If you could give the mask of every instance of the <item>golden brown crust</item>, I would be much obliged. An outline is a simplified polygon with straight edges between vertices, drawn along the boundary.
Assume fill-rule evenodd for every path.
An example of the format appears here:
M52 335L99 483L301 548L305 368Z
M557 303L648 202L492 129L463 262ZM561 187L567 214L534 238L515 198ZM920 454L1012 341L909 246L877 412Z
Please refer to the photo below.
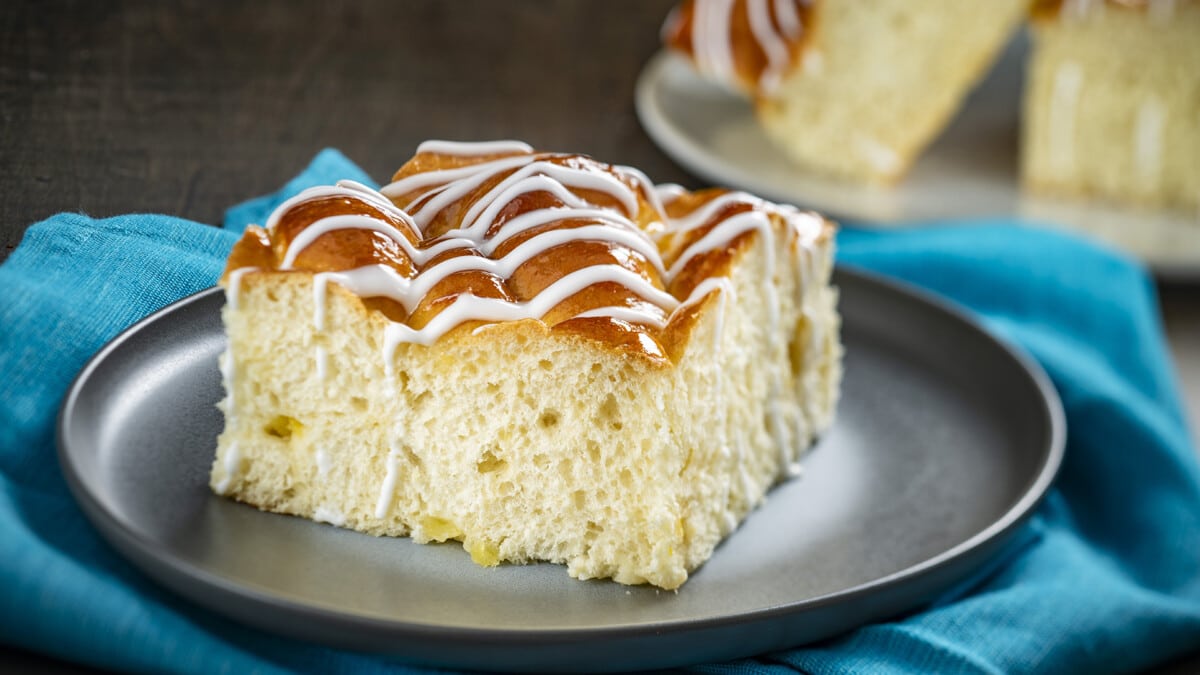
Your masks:
M463 294L523 304L571 272L597 266L616 266L633 273L683 303L704 279L725 276L756 239L757 231L745 231L727 242L692 257L667 279L657 265L667 269L691 246L731 216L765 207L760 202L735 199L693 229L664 235L664 220L682 217L727 194L727 190L713 189L683 194L666 205L664 214L639 176L581 155L539 155L539 161L614 177L638 197L633 214L610 193L572 188L570 192L593 208L621 213L643 231L659 252L659 263L634 248L613 240L574 239L542 250L515 268L507 278L478 268L453 272L438 280L408 312L400 302L387 297L361 297L361 307L379 316L419 331ZM393 236L363 228L328 229L291 254L290 266L286 262L291 244L315 223L331 216L361 215L389 224L420 252L443 240L446 233L464 226L464 219L481 198L514 172L500 171L463 196L438 210L420 232L381 205L343 194L303 200L282 211L271 230L251 226L234 248L225 271L256 266L243 283L266 272L291 275L349 271L368 266L384 266L409 281L439 263L461 256L483 256L498 260L529 239L549 231L603 224L596 219L578 218L553 221L520 231L488 253L475 246L450 249L423 261L414 260ZM681 354L702 302L664 316L666 326L655 326L608 317L579 317L582 313L608 307L645 308L649 300L621 283L605 281L590 284L556 304L539 321L555 332L576 336L652 360L674 361ZM458 156L421 152L397 172L394 180L496 160L498 155ZM488 231L488 238L508 220L531 211L565 206L562 197L545 190L520 194L503 208ZM395 205L409 214L427 204L431 193L425 188L391 197ZM771 228L782 237L796 237L780 213L770 211ZM832 236L833 225L824 220L817 242ZM468 321L454 330L478 327L482 322Z
M761 94L760 84L764 73L768 67L769 59L765 48L756 37L751 26L747 0L734 0L729 14L727 39L734 66L736 77L742 89L750 93ZM696 0L684 0L664 25L663 42L668 48L682 53L695 60ZM812 22L812 3L795 0L787 0L793 7L803 29L797 37L781 36L788 50L789 69L795 66L809 41L812 32L808 28ZM781 22L775 2L769 2L765 4L773 26L778 27Z

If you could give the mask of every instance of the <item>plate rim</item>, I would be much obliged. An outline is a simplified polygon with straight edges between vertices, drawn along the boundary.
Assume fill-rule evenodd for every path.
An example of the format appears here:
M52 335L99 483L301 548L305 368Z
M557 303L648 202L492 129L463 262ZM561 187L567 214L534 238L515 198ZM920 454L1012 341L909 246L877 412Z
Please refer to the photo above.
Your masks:
M905 281L849 264L837 263L835 274L904 295L952 318L999 349L1018 367L1038 394L1047 423L1045 444L1035 476L1020 490L1020 497L993 521L963 541L913 565L859 585L818 596L727 615L597 627L535 628L481 628L381 618L288 599L254 586L241 584L169 554L123 523L121 518L95 497L75 461L67 439L79 398L97 370L112 353L143 329L192 304L203 302L222 290L214 286L177 300L150 314L120 332L90 358L69 385L56 421L56 455L70 491L88 520L108 542L145 575L188 602L214 611L227 618L278 634L319 642L254 618L278 615L327 624L334 623L365 632L365 644L349 645L343 639L325 643L369 652L388 653L386 649L371 646L370 635L401 635L417 639L433 638L442 643L470 642L476 645L552 645L581 644L598 640L683 635L746 624L756 624L863 599L880 592L895 591L937 572L1005 542L1035 511L1048 492L1060 468L1065 451L1066 421L1060 398L1041 365L1019 346L988 331L970 311L949 299ZM968 567L971 572L990 558L985 558ZM400 640L392 652L406 644Z

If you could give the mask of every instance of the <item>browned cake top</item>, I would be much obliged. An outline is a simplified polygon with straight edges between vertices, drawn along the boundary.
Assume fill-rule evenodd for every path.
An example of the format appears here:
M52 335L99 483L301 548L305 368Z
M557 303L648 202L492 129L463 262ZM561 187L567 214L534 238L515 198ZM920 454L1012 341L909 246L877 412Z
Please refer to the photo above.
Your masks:
M810 19L810 3L803 0L684 0L668 18L663 27L663 41L669 47L688 55L702 74L735 88L756 94L770 94L797 61L805 41L805 28Z
M576 333L652 357L673 358L679 327L691 320L698 302L722 286L737 252L756 235L770 238L772 246L810 247L833 228L817 215L768 203L744 193L714 189L690 193L673 186L657 187L635 169L601 163L582 155L533 152L526 144L508 141L472 144L427 141L380 192L352 182L309 189L279 206L263 228L251 227L234 248L227 267L226 280L238 269L312 273L322 286L331 281L350 290L390 320L389 341L429 344L458 325L539 319L554 330Z

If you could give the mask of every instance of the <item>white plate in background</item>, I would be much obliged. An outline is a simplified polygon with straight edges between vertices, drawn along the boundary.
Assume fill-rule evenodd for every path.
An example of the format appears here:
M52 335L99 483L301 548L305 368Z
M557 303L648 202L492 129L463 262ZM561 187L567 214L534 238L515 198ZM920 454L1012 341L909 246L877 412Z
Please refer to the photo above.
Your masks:
M1020 108L1026 41L1019 38L1008 48L990 74L971 95L952 122L918 160L909 175L892 188L839 182L810 174L790 162L760 130L749 102L700 78L682 57L663 50L646 64L637 84L636 105L639 119L653 141L674 160L708 182L752 191L765 197L828 213L836 218L879 227L953 220L1016 216L1028 222L1052 224L1092 234L1143 259L1162 277L1200 280L1200 213L1124 208L1094 202L1053 200L1020 194L1018 168Z

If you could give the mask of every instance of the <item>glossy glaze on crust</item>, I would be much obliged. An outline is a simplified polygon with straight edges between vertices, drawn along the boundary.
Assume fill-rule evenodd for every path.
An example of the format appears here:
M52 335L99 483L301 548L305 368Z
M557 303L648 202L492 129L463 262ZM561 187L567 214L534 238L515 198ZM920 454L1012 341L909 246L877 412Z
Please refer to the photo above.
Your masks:
M685 0L669 15L662 29L663 42L670 48L686 54L702 74L727 86L754 94L771 94L796 62L803 47L810 11L810 2L806 0Z
M604 164L582 155L535 152L517 141L470 144L427 141L381 192L349 181L307 190L281 205L262 228L251 227L233 249L224 280L233 305L246 275L277 272L314 274L314 321L321 329L330 282L347 289L388 319L385 351L403 342L430 344L453 329L536 318L555 331L573 333L656 359L675 360L680 332L694 316L697 303L719 290L738 252L761 236L769 249L786 245L801 253L832 232L832 226L817 215L771 204L744 193L711 190L689 193L674 186L656 187L636 169Z

